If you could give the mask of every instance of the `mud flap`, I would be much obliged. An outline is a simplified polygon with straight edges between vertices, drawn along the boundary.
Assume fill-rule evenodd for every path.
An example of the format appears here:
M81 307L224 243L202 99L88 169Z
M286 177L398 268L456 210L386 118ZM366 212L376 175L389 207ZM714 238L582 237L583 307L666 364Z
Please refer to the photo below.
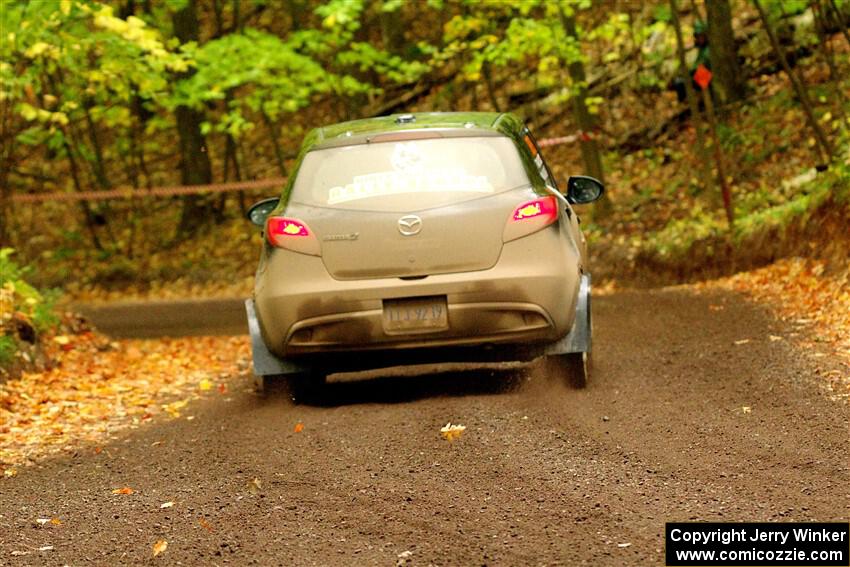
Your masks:
M269 351L262 337L255 309L253 299L247 299L245 303L252 348L253 369L255 376L262 376L288 374L297 374L309 371L306 367L278 357Z
M546 355L562 354L583 352L590 353L592 340L591 293L591 279L590 274L583 274L581 278L576 309L575 321L570 332L558 341L547 346L545 350Z

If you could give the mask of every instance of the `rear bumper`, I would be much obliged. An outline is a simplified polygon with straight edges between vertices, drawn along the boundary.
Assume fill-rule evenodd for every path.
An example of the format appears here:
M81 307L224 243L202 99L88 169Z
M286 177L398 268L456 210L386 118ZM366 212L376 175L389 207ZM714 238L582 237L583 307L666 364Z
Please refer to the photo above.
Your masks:
M370 351L366 357L360 352L336 352L332 357L316 355L307 355L295 358L283 358L269 351L261 335L256 317L254 301L250 299L245 302L252 345L253 363L254 374L258 376L298 374L306 374L318 367L325 373L358 371L420 364L443 363L489 363L515 361L529 361L548 352L547 348L551 348L553 344L544 344L461 347L379 350Z
M505 244L498 262L493 268L479 271L437 275L417 280L386 278L359 280L335 280L327 273L320 258L275 249L257 280L255 307L264 344L277 356L289 358L328 352L380 351L511 343L522 344L551 342L565 336L573 324L580 278L577 253L563 242L559 230L543 230L531 236ZM382 320L384 299L446 295L449 323L448 329L431 333L404 335L385 333Z
M495 343L542 340L555 338L555 325L546 312L538 306L530 303L490 302L482 303L447 304L450 327L444 331L410 334L386 334L383 328L383 313L381 309L345 313L319 317L299 321L292 326L285 340L285 352L287 356L333 351L356 350L376 350L392 348L413 348L474 345L485 343Z
M488 363L506 361L529 361L539 356L591 351L592 330L590 276L584 273L581 278L581 283L577 305L575 322L567 335L555 342L544 344L481 345L474 347L455 347L372 351L367 357L360 352L342 352L330 357L325 356L301 357L293 360L277 356L269 351L261 334L253 300L246 300L245 304L252 347L254 374L258 376L307 373L316 366L327 372L352 371L405 365L443 362Z

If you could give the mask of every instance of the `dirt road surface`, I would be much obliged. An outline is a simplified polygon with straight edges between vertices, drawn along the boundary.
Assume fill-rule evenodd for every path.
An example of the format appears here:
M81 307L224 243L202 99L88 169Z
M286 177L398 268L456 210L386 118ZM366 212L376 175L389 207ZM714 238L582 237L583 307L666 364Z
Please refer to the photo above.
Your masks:
M318 397L294 405L285 395L257 396L248 388L249 378L227 398L211 398L189 407L182 418L156 423L125 434L97 455L89 446L71 458L53 459L0 481L0 565L137 564L190 565L662 565L665 521L846 521L850 515L850 416L847 405L829 400L812 385L818 359L804 358L787 339L789 331L737 296L718 292L700 295L682 289L620 293L595 300L595 376L586 390L572 390L545 374L542 363L509 372L455 372L330 383ZM468 427L462 437L451 443L439 438L439 428L450 421ZM150 557L159 539L169 543L159 557ZM38 525L36 518L58 518L62 525ZM113 489L130 486L135 494L113 495Z

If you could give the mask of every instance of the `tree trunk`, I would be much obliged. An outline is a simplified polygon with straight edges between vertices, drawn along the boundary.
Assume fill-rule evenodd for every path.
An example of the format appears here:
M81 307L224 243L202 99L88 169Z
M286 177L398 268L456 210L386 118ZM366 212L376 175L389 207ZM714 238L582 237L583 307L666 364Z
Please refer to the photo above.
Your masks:
M833 13L839 28L849 47L850 45L850 33L848 33L848 23L842 12L838 7L834 0L826 0L828 6Z
M96 250L101 251L105 250L98 236L96 228L98 222L95 215L89 206L88 202L84 200L80 200L79 205L84 217L87 229L88 229L92 243ZM63 145L68 157L72 181L77 192L83 192L83 187L80 179L79 170L72 148L68 140L68 133L63 130Z
M686 93L696 137L696 155L702 171L702 180L707 189L711 189L713 184L702 135L700 120L699 105L687 64L684 43L676 0L669 0L672 20L677 42L677 54L679 62L679 74L685 86Z
M568 69L573 86L572 98L574 118L579 128L580 149L587 173L604 183L604 175L599 144L596 137L597 127L595 118L589 111L586 104L587 92L587 81L584 65L581 60L576 60L569 63ZM578 44L578 37L574 15L567 15L559 6L559 14L562 26L567 36ZM604 193L602 197L595 205L593 215L595 219L607 217L612 211L612 203Z
M285 163L285 158L282 146L280 142L276 125L265 111L261 111L262 116L268 130L270 139L273 147L275 157L281 176L286 177L288 173Z
M395 54L400 54L404 47L404 26L401 17L401 5L394 10L390 11L379 10L379 20L383 44L384 49L390 53Z
M830 71L830 80L833 84L833 90L835 91L838 101L838 117L843 128L847 126L847 120L845 108L848 108L846 97L841 86L841 75L836 64L834 55L830 45L830 40L827 34L828 21L819 0L811 0L810 5L815 17L815 25L819 40L819 46L823 57Z
M286 8L286 12L290 15L291 21L291 26L290 31L297 31L301 30L309 19L310 12L308 12L308 8L306 0L286 0L285 4Z
M496 95L494 83L492 77L492 73L490 65L488 61L484 61L482 64L482 75L484 79L487 94L491 105L494 111L498 112L502 112L501 106Z
M710 50L711 69L714 75L716 91L722 104L742 100L745 96L745 85L743 73L738 63L737 51L732 24L729 0L712 0L705 3L707 12L708 26L708 35Z
M712 137L712 143L717 171L718 181L720 185L723 202L727 220L730 229L734 227L734 210L732 205L731 190L726 178L722 148L717 130L718 122L713 109L713 104L711 94L707 88L702 90L702 95L709 123L709 130Z
M0 248L12 245L12 232L10 228L10 221L12 214L11 204L12 194L12 189L9 183L9 177L13 164L14 147L16 141L9 126L12 118L12 106L4 103L0 108L2 124L0 128Z
M783 51L775 32L763 7L759 0L752 0L758 11L764 27L773 48L796 93L823 155L824 163L830 162L834 154L832 147L814 114L813 106L809 98L805 86L791 68Z
M3 163L4 167L0 168L0 248L7 246L11 246L11 230L9 230L9 220L11 217L11 189L8 184L8 177L9 168L5 167L6 163ZM3 156L2 158L3 162L9 162Z
M205 138L201 132L201 124L204 118L203 112L184 106L178 106L175 110L181 159L180 164L182 185L210 184L212 180L212 166L207 151ZM215 206L208 197L200 195L184 195L183 204L178 232L184 234L191 234L211 219ZM183 8L173 14L174 33L181 43L199 40L199 26L194 0L189 0ZM189 75L184 74L177 79L184 78Z

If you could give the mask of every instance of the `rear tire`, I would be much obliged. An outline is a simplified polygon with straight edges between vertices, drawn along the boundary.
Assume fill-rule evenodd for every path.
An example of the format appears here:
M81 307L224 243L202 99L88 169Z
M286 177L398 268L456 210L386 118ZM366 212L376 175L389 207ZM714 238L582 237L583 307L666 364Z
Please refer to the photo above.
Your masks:
M556 376L570 386L577 389L585 388L590 377L592 360L589 352L579 352L577 353L571 353L550 355L546 357L547 374Z
M278 374L274 375L261 375L263 376L254 375L254 387L256 392L260 395L264 396L287 393L289 392L289 381L290 375Z
M320 396L326 383L327 374L319 369L312 369L307 372L287 376L287 386L290 397L294 403L309 403L318 399Z
M254 376L255 391L262 396L277 395L289 397L294 403L299 403L313 399L320 393L326 381L326 373L314 369L308 372L293 374L282 374L259 376Z

